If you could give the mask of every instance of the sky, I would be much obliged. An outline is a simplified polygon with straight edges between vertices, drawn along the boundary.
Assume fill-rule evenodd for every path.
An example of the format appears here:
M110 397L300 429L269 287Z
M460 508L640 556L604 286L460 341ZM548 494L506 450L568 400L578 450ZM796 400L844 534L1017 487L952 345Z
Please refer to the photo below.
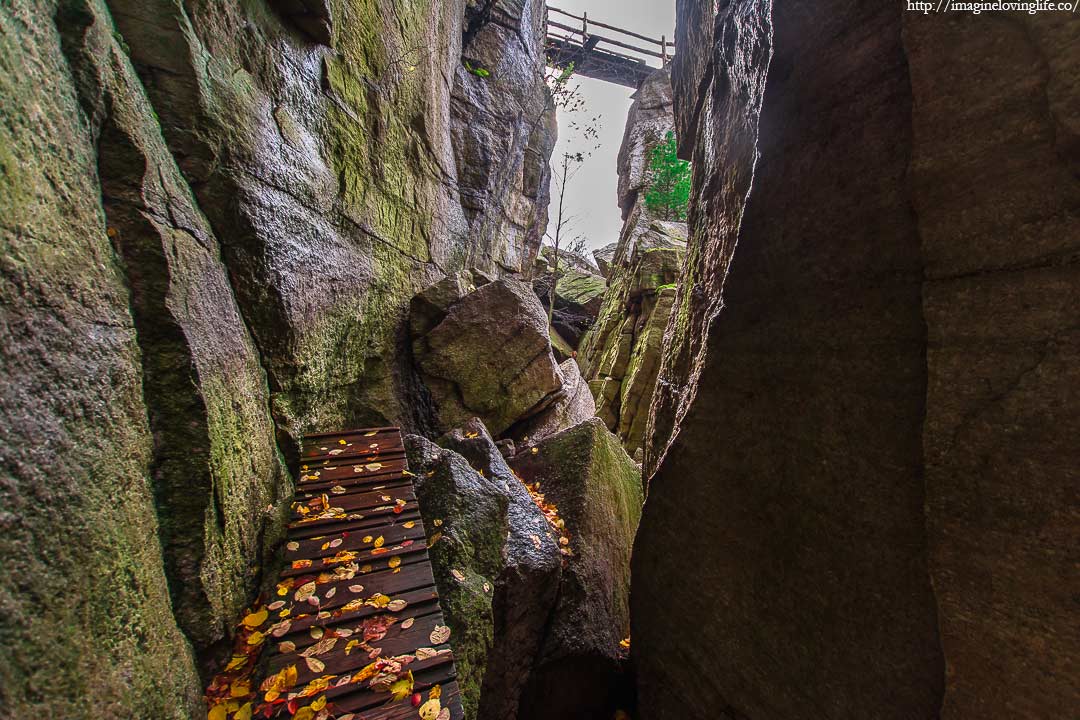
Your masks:
M584 235L588 248L595 249L617 241L622 223L617 194L617 157L633 92L631 88L577 76L572 82L580 85L587 108L576 116L588 118L599 113L599 149L594 151L568 185L566 205L574 220L567 230L571 236ZM651 37L666 36L673 39L675 20L675 0L548 0L550 5L577 15L586 10L592 19ZM568 126L569 119L559 114L560 138L552 157L553 164L566 152L590 151L595 143L587 143L576 133L572 133ZM549 214L549 230L554 230L558 200L553 183L553 196ZM577 25L576 21L553 14L552 18L569 25ZM599 34L613 37L611 31L598 29Z

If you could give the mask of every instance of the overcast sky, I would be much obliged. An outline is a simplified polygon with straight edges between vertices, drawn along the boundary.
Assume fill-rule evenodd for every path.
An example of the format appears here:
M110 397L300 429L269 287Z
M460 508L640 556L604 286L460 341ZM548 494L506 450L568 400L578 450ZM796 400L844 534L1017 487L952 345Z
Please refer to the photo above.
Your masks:
M566 199L569 213L576 216L570 235L584 235L589 248L598 248L617 240L621 227L621 216L617 201L617 157L631 101L632 89L619 85L578 77L573 81L579 83L588 106L579 116L601 115L599 131L601 148L592 154L570 184ZM675 0L550 0L549 5L580 15L585 10L592 19L651 37L667 36L670 42L674 33ZM553 164L565 153L590 150L577 133L571 133L566 118L560 117L560 139L552 157ZM558 199L552 197L550 226L553 232ZM553 20L576 26L577 22L553 13ZM598 28L598 34L612 37L611 31ZM612 38L626 40L634 44L646 45L631 38Z

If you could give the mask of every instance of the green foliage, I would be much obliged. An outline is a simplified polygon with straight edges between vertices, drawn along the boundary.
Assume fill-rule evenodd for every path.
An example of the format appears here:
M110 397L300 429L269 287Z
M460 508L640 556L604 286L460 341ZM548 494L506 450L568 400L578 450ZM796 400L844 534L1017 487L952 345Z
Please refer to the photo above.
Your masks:
M687 217L691 184L691 166L689 162L681 160L677 157L677 143L674 133L669 130L664 140L653 149L650 159L645 197L646 208L660 219L674 221L685 221Z

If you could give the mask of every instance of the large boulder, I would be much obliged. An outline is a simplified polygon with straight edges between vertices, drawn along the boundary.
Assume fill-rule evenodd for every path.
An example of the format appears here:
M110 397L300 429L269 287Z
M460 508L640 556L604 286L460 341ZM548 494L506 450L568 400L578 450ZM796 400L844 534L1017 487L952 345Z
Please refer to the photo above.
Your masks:
M554 305L551 313L553 330L572 348L577 348L583 336L593 325L601 309L607 288L607 281L593 271L585 272L560 265L557 275L551 270L544 271L533 280L533 289L546 310L552 300L552 283L554 282Z
M596 417L555 435L515 456L510 465L526 483L539 483L539 489L564 522L571 553L565 567L544 643L521 707L521 720L557 717L569 720L610 716L620 668L620 642L629 635L629 568L631 547L641 511L642 489L639 469L622 448L617 438Z
M540 413L514 426L508 431L509 435L525 444L537 442L556 433L574 426L596 415L596 404L589 386L585 381L575 360L571 358L562 362L559 367L563 380L561 395L554 403Z
M474 419L438 439L439 444L461 455L481 475L504 486L508 502L508 524L503 551L503 567L495 581L492 606L493 616L493 643L487 659L477 720L516 720L524 688L542 645L549 618L559 587L562 570L562 556L551 526L521 481L511 470L482 423Z
M562 567L560 551L548 522L522 483L511 471L481 421L473 419L433 443L417 435L405 439L411 469L417 474L416 493L431 538L435 538L430 551L441 603L450 627L467 716L481 720L514 720L523 689L537 655L558 587Z
M593 251L593 256L601 275L606 279L610 279L611 275L611 268L615 258L616 252L618 247L618 243L611 243L601 248Z
M515 423L536 414L555 401L562 386L562 377L552 353L544 310L528 285L514 279L502 279L483 286L448 304L441 318L427 314L415 325L421 333L413 338L413 353L417 369L434 402L437 426L445 431L477 416L498 436ZM443 303L453 298L460 288L460 280L443 281L450 286L434 293ZM426 300L416 304L431 313L432 304Z

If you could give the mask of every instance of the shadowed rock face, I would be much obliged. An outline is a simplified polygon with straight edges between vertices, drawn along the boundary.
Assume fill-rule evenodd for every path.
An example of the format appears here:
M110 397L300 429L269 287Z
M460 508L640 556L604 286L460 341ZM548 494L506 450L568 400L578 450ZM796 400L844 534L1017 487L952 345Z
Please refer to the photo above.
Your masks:
M526 483L539 483L547 501L555 504L569 534L572 556L568 557L540 655L524 695L519 717L523 720L555 717L573 720L611 716L620 660L619 643L626 635L629 619L629 573L630 549L641 512L641 482L638 468L599 419L593 418L540 442L535 448L516 454L510 465Z
M1080 654L1072 635L1072 603L1061 583L1077 560L1075 483L1079 346L1073 307L1080 282L1076 124L1080 97L1062 72L1077 63L1077 21L1061 17L1003 14L984 24L968 15L925 16L885 4L766 2L713 3L680 1L680 50L673 75L682 148L695 160L688 271L669 325L646 472L655 469L633 559L632 630L642 715L649 718L1040 718L1061 716L1080 701L1072 674ZM689 564L673 556L690 527L701 545Z

